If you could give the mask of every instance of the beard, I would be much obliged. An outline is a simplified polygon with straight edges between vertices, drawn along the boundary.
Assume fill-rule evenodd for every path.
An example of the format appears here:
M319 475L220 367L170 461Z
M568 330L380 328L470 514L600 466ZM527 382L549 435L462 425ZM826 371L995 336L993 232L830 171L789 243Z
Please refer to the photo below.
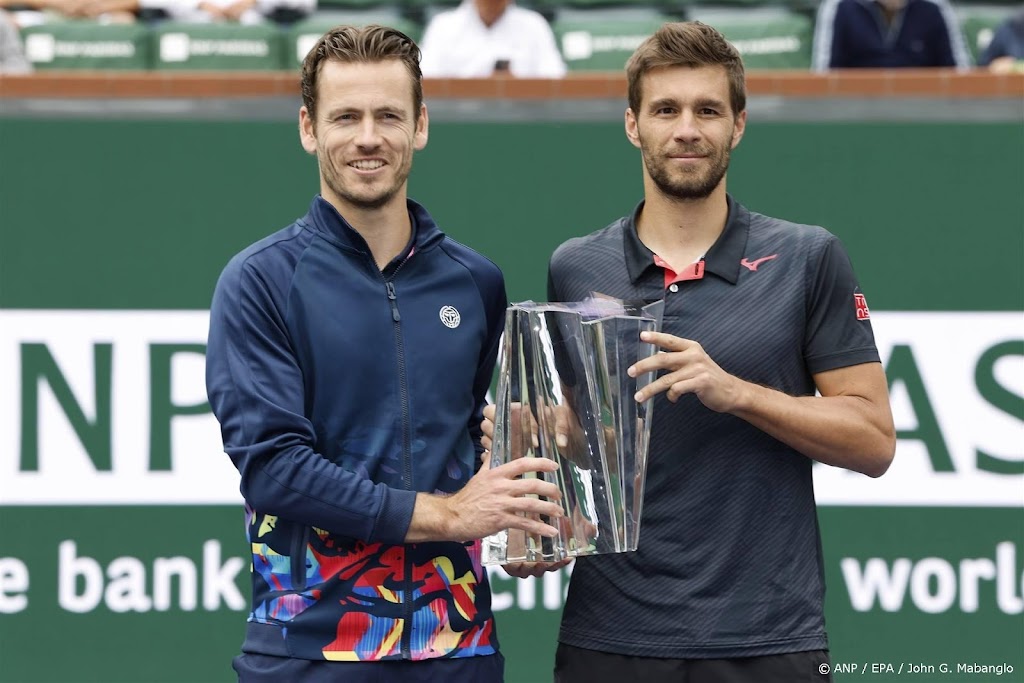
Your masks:
M342 178L342 173L328 155L327 150L320 150L321 166L324 182L337 197L354 207L363 210L375 210L387 205L394 199L406 182L411 170L411 158L402 166L397 167L393 180L388 186L378 187L384 180L379 180L369 184L358 183L354 186L345 183Z
M641 139L642 156L649 175L660 191L667 196L681 200L694 200L707 198L721 183L728 169L731 150L727 144L717 151L714 147L706 148L692 147L673 150L678 153L688 153L705 154L706 169L672 169L670 160L663 154L655 150Z

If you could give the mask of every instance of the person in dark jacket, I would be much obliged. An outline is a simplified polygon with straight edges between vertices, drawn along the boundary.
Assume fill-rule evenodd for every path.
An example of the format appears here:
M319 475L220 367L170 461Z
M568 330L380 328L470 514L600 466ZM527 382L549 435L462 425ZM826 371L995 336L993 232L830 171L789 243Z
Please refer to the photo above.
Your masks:
M1024 9L1020 9L996 27L993 37L979 58L979 66L987 67L990 71L1002 73L1018 70L1024 70Z
M319 162L320 192L303 218L242 251L231 260L218 281L211 308L207 364L207 395L221 426L225 450L240 472L252 558L252 604L243 651L233 662L241 682L502 681L503 670L479 539L508 527L553 537L557 530L539 521L539 515L561 515L556 485L520 474L554 470L552 461L530 457L480 472L482 408L493 371L507 303L501 272L493 263L443 234L425 208L405 196L413 154L428 142L428 117L423 101L418 47L405 35L391 28L341 26L326 33L306 57L302 70L301 145Z
M954 67L963 69L970 67L970 58L953 9L946 0L823 0L818 10L813 47L813 68L818 71L847 68Z

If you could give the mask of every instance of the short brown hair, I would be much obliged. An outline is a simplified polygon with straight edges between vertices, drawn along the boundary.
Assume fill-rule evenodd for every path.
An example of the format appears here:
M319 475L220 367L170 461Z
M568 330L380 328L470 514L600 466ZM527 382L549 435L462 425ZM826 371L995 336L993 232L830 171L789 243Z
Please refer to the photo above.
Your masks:
M642 43L629 59L626 66L629 106L637 114L642 98L641 78L651 70L659 67L682 66L695 67L721 65L725 67L729 79L731 104L735 115L745 110L746 98L744 66L737 50L714 28L698 21L666 23L660 29Z
M342 25L330 30L320 38L304 59L301 74L301 92L303 103L315 125L316 115L318 77L323 64L329 61L348 63L374 63L393 59L403 62L412 79L414 110L414 118L418 118L423 100L422 75L420 66L421 52L415 42L402 32L392 28L376 25L361 27Z

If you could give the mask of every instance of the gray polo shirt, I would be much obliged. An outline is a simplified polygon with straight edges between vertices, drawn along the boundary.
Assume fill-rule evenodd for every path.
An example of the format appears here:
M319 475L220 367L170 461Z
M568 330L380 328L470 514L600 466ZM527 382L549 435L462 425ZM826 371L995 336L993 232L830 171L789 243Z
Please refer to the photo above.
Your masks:
M672 404L661 395L655 399L643 514L637 552L578 558L563 615L560 642L579 647L629 655L675 658L726 658L776 654L828 648L823 613L825 585L810 459L739 418L707 409L691 394ZM743 379L798 396L814 395L813 373L879 360L866 305L847 255L838 238L819 227L798 225L751 212L730 197L727 227L702 261L677 274L667 270L637 236L635 220L643 206L598 232L565 242L552 256L549 272L549 299L574 302L595 291L623 299L666 300L663 331L697 341L724 370Z

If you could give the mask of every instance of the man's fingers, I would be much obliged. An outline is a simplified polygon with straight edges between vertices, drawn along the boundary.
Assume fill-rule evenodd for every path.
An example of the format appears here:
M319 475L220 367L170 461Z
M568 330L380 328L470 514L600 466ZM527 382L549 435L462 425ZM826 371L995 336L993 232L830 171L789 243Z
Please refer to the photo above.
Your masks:
M693 362L695 358L692 353L685 353L687 349L677 349L670 351L663 351L643 359L634 364L627 369L627 374L632 377L636 377L642 374L665 369L674 370L687 363Z
M530 442L533 449L537 449L540 445L539 440L539 426L537 420L531 410L521 410L521 432L524 436L527 432L530 436Z
M493 471L504 476L511 478L517 477L529 472L546 472L558 470L558 464L554 461L546 458L532 457L526 457L522 458L518 458L502 465Z
M502 565L502 568L508 575L514 578L524 578L523 569L529 563L509 563Z
M637 392L634 397L636 401L641 403L658 394L669 390L676 382L681 381L681 375L678 371L662 376L651 382Z
M513 431L513 438L524 439L528 433L530 436L530 441L533 449L539 448L538 426L537 421L534 417L531 410L523 408L522 404L514 401L510 406L510 415Z
M662 332L653 332L645 331L640 334L641 341L655 345L667 351L675 351L684 350L693 341Z
M551 500L560 500L561 495L557 485L537 479L521 479L510 482L507 492L508 495L519 497L526 496L537 496Z
M542 568L538 574L538 565L542 563L526 562L514 563L501 566L505 572L514 578L527 578L531 576L536 576L543 572Z
M483 434L482 439L482 443L487 450L491 449L491 445L494 434L494 423L496 412L496 406L493 404L484 405L483 412L483 419L481 423L481 429Z
M563 560L555 562L525 562L502 565L503 570L512 577L517 578L540 577L545 573L558 570L568 565L572 560L572 558L567 558Z
M546 537L555 537L558 533L557 529L554 527L536 520L524 517L514 516L506 528L522 530L529 534L534 534Z
M680 362L678 357L670 354L685 351L695 346L700 346L696 342L665 333L643 332L640 340L657 345L662 351L640 361L627 369L627 374L632 377L648 372L670 367Z
M669 368L678 363L678 357L672 354L664 353L659 353L639 361L627 369L627 374L631 377L636 377L645 373L659 370Z
M561 505L540 498L524 497L515 497L512 503L507 506L506 511L508 512L525 514L537 516L541 515L553 518L558 518L564 515Z
M569 439L570 427L569 418L570 410L565 406L560 406L555 408L554 413L555 421L555 441L558 448L566 448L569 444Z
M520 496L527 495L532 495L541 496L552 499L560 499L560 493L557 485L544 479L535 477L517 478L519 477L510 477L508 492L512 495ZM527 459L523 458L505 464L494 470L496 472L503 469L509 464L515 464ZM538 458L531 458L531 460L543 460ZM507 471L501 474L507 476ZM554 462L548 460L545 462Z
M502 565L503 568L508 575L514 578L527 578L530 574L529 563L514 563L516 564Z

